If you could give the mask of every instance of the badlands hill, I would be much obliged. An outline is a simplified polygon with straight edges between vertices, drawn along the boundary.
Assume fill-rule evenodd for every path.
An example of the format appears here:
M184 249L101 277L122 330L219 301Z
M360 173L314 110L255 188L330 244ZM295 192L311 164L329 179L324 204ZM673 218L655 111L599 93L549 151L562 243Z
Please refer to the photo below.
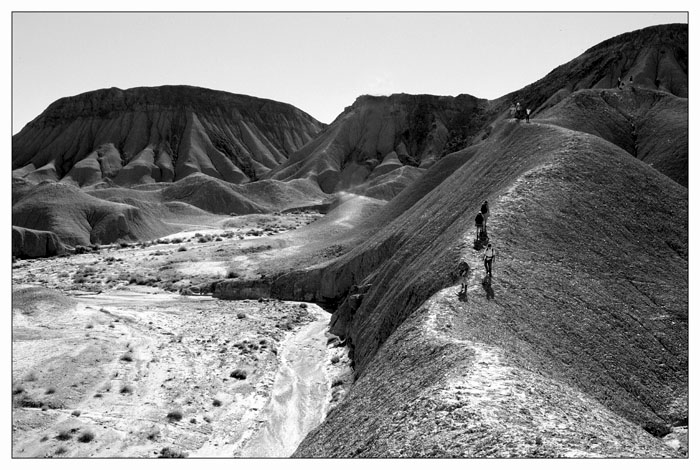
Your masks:
M688 424L688 318L687 25L667 25L626 34L602 43L528 87L491 102L464 95L454 98L423 96L362 97L316 137L301 145L259 182L239 184L203 171L125 188L114 177L81 189L68 181L35 183L49 162L18 163L13 193L13 222L47 239L52 232L68 239L72 232L92 241L127 227L132 238L149 237L147 231L174 230L183 220L197 215L258 213L310 206L332 208L326 217L296 233L262 240L235 242L229 254L249 278L222 280L214 284L215 296L225 299L263 291L279 299L313 300L334 308L330 329L350 347L356 380L347 396L300 445L296 457L681 457L670 444ZM489 234L497 252L493 278L484 277L480 251L474 244L473 217L484 199L490 202ZM458 297L457 264L463 258L472 266L468 299ZM535 110L530 123L509 118L509 108L515 100ZM117 162L109 148L97 160ZM618 90L618 75L627 82Z
M380 187L387 179L396 180L404 177L403 188L421 173L420 169L428 168L452 149L461 148L469 138L478 132L484 123L484 109L488 102L465 94L454 97L398 94L387 97L362 96L348 108L319 136L266 177L286 181L302 178L308 178L318 183L322 190L329 193L350 189L363 194L370 189ZM396 194L391 192L381 199L390 199ZM413 169L408 174L406 168Z
M311 140L324 125L293 106L269 100L188 86L163 86L154 88L104 89L58 100L13 137L13 175L35 181L64 181L80 186L88 186L109 178L122 187L145 183L177 181L197 172L234 183L253 181L285 161L289 155Z
M346 299L333 316L332 329L353 344L355 365L359 378L349 396L298 449L297 456L532 456L669 455L656 438L687 422L688 269L687 190L603 139L548 123L531 123L503 123L455 173L397 217L394 207L410 196L410 188L389 203L369 224L384 224L374 236L313 277L326 280L318 284L318 297ZM479 252L473 248L473 214L483 199L491 201L490 233L498 253L494 280L484 278ZM468 303L457 299L456 264L466 258L473 269Z

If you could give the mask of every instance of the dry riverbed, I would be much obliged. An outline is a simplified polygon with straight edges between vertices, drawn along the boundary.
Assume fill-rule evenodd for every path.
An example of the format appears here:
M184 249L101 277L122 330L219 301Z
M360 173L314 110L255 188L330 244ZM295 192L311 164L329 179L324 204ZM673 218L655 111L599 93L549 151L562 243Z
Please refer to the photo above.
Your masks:
M220 301L207 296L185 296L159 288L118 279L120 273L148 269L157 271L169 258L153 254L164 249L156 246L137 250L133 248L59 258L17 262L13 268L13 426L12 449L13 457L136 457L181 456L201 457L282 456L291 454L305 434L320 423L328 409L342 397L352 378L346 350L326 332L329 314L316 305L268 300ZM79 275L91 267L97 275L76 283ZM213 262L203 255L199 261L206 267ZM115 282L105 282L108 272L115 276ZM113 257L111 265L99 262Z

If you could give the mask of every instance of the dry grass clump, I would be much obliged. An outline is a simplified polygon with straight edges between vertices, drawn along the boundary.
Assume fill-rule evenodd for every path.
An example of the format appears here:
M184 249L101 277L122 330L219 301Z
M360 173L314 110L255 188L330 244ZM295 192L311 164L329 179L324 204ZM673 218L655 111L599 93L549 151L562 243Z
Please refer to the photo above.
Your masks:
M160 458L183 458L187 457L188 454L182 451L170 448L171 447L164 447L161 451L159 456L157 457Z
M90 442L95 439L95 433L89 430L85 430L87 431L82 432L78 438L78 441L82 443L86 443Z
M182 411L178 410L173 410L168 413L166 417L169 421L174 422L182 421L183 415Z

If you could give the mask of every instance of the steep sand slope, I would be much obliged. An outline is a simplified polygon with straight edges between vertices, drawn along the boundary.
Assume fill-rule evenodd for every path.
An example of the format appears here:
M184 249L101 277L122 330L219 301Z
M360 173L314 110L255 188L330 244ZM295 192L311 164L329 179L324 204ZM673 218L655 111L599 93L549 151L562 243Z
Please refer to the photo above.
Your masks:
M503 123L466 163L440 185L383 228L375 237L320 272L320 295L332 298L349 294L348 283L371 284L363 296L348 299L334 315L335 331L352 339L357 370L363 375L376 360L378 350L412 312L439 290L456 283L456 265L461 256L473 255L472 266L480 270L478 256L471 246L473 215L482 200L491 200L490 232L499 252L494 283L485 291L493 300L490 314L480 318L479 331L506 333L475 338L519 357L522 368L533 368L596 399L613 412L653 430L687 419L687 190L603 139L548 124ZM405 191L384 208L388 211L410 192ZM377 375L367 380L384 380Z
M323 124L293 106L269 100L188 86L164 86L151 88L104 89L58 100L13 137L12 167L16 176L26 177L34 182L60 180L81 186L90 185L107 178L125 186L154 182L179 180L193 173L201 173L230 182L238 183L254 180L286 160L289 155L304 145L323 128Z

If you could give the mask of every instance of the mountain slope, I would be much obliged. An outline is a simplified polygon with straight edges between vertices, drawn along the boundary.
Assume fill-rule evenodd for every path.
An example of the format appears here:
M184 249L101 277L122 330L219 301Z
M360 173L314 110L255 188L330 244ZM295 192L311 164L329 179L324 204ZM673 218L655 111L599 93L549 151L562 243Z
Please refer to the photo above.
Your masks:
M477 132L482 124L482 112L486 101L467 95L453 97L397 94L387 97L361 96L352 106L348 108L319 136L297 152L287 161L268 175L269 178L287 181L306 177L316 182L327 193L356 188L364 183L370 185L372 181L404 166L427 168L461 142Z
M23 197L12 206L13 225L34 230L56 233L61 242L71 246L80 245L89 245L93 243L110 243L121 239L132 240L157 238L169 232L169 228L162 221L143 209L130 204L106 201L87 194L74 186L66 184L45 182L36 186L33 191Z
M163 86L154 88L104 89L58 100L13 137L12 167L15 175L36 182L45 180L69 182L81 186L91 185L107 177L124 186L161 181L176 181L194 173L201 173L230 182L239 183L255 180L287 159L289 155L308 142L323 128L322 124L293 106L268 100L189 86Z
M509 361L526 370L537 370L549 378L588 395L636 425L656 430L687 419L687 305L688 285L687 190L610 143L589 134L567 130L556 125L513 123L500 124L474 155L451 176L367 241L318 274L321 279L345 279L365 286L366 294L347 299L334 314L334 331L352 342L356 367L361 376L376 367L380 351L410 315L435 294L456 282L456 262L465 255L476 272L473 282L479 285L482 277L479 256L472 247L474 213L485 198L491 202L490 232L498 251L495 280L471 301L471 321L457 337L498 348ZM321 283L319 296L330 298L348 295L348 282ZM410 187L385 207L385 212L409 193ZM372 375L367 381L384 381L381 375ZM310 438L310 447L325 445ZM449 308L460 304L454 296ZM374 223L385 218L380 211ZM327 432L335 428L330 419ZM358 406L348 401L348 409Z
M556 105L544 111L537 116L537 122L554 122L567 128L597 135L618 146L684 186L688 187L688 100L664 92L628 87L622 90L582 90L572 94Z

